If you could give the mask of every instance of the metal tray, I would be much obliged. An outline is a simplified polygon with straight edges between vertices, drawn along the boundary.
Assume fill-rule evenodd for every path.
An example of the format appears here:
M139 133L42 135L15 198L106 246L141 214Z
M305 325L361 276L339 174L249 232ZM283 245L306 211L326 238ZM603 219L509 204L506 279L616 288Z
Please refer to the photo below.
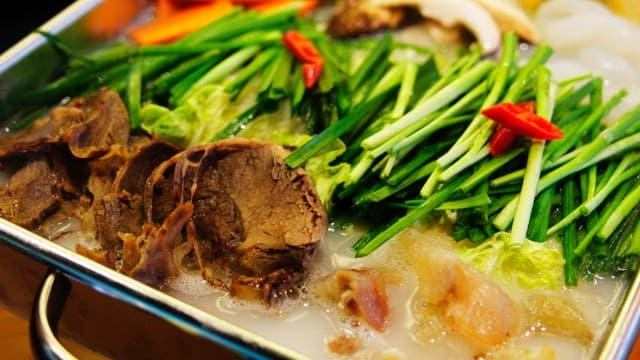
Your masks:
M61 333L94 350L111 358L191 358L214 355L219 359L250 358L255 359L290 358L301 359L305 357L259 336L107 268L0 218L0 302L13 311L25 317L30 316L32 344L35 354L41 358L73 358L57 341L54 329L59 325ZM10 92L36 87L52 73L58 64L51 48L41 36L32 33L0 56L0 99ZM628 359L640 325L640 276L636 276L605 339L601 343L597 358L602 359ZM101 0L79 0L44 24L41 29L57 34L70 44L87 49L101 45L84 33L80 25L87 14L99 4Z

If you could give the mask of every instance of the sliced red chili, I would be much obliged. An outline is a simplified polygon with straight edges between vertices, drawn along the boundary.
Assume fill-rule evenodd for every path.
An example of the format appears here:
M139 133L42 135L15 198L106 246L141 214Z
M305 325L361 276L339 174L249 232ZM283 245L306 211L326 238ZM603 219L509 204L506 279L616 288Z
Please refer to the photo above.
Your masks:
M322 64L324 61L320 53L312 42L304 36L295 30L287 30L283 35L283 41L285 45L294 56L300 61L304 63Z
M302 68L303 77L305 84L306 88L312 88L318 81L322 71L322 65L313 63L303 63Z
M498 156L502 154L511 149L516 142L519 135L512 130L500 124L498 124L489 142L489 146L490 154L494 157Z
M302 63L302 68L303 76L306 88L312 88L317 83L322 71L324 64L324 59L313 43L301 34L294 30L288 30L283 35L283 43L296 58L296 59Z
M535 113L535 102L533 101L525 101L515 104L515 105L523 110L527 112L534 113Z
M510 103L502 103L483 110L482 114L488 118L512 130L518 134L526 136L534 139L543 140L549 140L558 139L563 137L562 131L550 122L527 108L530 105L522 105Z

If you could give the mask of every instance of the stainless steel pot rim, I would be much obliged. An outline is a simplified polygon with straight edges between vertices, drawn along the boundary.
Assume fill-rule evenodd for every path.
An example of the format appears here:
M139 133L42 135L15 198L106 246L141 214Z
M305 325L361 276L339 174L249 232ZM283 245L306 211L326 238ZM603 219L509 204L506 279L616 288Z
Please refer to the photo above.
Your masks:
M57 270L61 273L92 288L96 291L117 299L163 319L187 333L204 338L227 347L244 356L254 359L304 359L305 357L255 334L209 314L195 307L178 300L164 293L108 268L7 221L0 217L0 240L24 254Z

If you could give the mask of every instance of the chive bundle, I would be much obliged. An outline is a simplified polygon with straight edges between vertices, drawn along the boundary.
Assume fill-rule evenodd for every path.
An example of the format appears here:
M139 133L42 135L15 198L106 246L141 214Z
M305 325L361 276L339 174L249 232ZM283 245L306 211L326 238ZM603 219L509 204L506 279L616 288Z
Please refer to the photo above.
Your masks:
M348 149L340 160L351 166L350 177L334 195L343 212L336 210L335 218L351 213L376 224L352 246L357 257L367 256L416 221L427 218L447 217L446 211L456 211L450 234L458 240L466 239L479 244L501 230L510 233L509 246L518 247L525 241L561 241L565 260L565 284L576 285L580 275L609 274L635 270L640 246L640 226L636 226L640 207L639 167L640 105L631 109L612 126L606 128L601 122L626 95L624 89L607 100L602 97L603 81L598 76L588 75L555 82L545 64L553 52L549 46L542 43L524 64L520 64L516 36L508 33L504 39L501 58L496 61L482 59L474 49L450 61L443 69L437 69L431 59L422 63L392 63L390 54L399 49L399 45L384 39L370 51L370 58L377 58L376 68L365 62L353 73L352 82L364 87L368 77L377 85L384 79L389 79L388 93L372 101L363 101L342 119L293 152L285 161L292 167L302 165L305 160L322 153L324 146L340 138L347 143ZM522 138L513 149L497 157L490 156L487 144L496 124L481 114L482 109L504 102L531 101L536 101L536 112L561 128L564 134L562 139L547 142ZM417 88L415 74L427 68L436 74L425 88Z

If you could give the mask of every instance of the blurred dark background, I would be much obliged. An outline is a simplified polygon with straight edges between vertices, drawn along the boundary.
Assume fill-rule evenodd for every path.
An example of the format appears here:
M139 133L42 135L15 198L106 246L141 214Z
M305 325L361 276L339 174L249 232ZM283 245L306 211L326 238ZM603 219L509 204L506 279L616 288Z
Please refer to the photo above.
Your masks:
M12 1L10 6L5 7L0 13L0 54L23 38L28 35L31 31L45 23L49 19L69 5L74 2L71 0L40 0L36 1L21 0L17 1Z

